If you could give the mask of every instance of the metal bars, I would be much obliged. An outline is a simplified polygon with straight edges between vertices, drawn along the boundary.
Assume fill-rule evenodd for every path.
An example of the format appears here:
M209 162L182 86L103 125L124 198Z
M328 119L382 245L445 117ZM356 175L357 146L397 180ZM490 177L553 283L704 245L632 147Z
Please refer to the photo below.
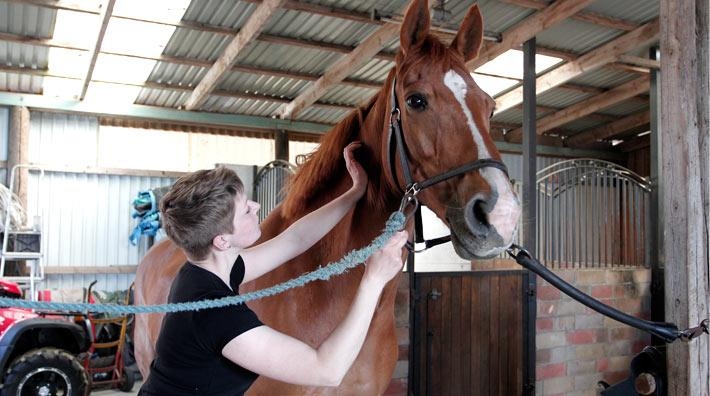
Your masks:
M557 163L539 171L537 180L538 200L538 257L550 268L593 268L626 266L645 267L649 266L649 216L650 185L648 181L627 169L605 161L589 159L576 159Z

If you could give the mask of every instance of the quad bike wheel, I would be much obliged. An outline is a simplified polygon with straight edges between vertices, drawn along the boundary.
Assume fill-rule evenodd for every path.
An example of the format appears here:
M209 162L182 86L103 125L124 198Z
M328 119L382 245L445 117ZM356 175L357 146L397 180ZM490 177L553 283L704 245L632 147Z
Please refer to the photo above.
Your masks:
M30 351L22 355L13 361L5 374L4 384L0 396L81 396L88 395L89 389L89 378L79 361L72 355L62 350L54 348L43 348Z
M124 392L132 392L135 382L135 372L132 370L124 368L122 372L121 380L118 386L119 389Z

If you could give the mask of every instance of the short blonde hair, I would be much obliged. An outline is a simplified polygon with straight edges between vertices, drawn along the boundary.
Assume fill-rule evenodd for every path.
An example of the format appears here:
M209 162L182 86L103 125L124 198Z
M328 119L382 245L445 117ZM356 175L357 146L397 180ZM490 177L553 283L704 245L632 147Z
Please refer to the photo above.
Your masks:
M161 221L166 234L184 251L190 260L204 260L211 250L213 238L220 234L233 232L233 221L235 210L235 197L243 192L244 188L242 182L233 170L221 166L214 169L197 171L184 176L177 180L168 192L160 201Z

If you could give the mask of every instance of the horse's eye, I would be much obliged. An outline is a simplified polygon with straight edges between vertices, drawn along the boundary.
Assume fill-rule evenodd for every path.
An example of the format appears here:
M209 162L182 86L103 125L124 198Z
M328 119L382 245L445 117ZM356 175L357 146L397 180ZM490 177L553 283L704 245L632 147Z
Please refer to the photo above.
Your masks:
M417 111L422 111L426 109L427 104L426 100L424 96L420 94L413 94L408 97L407 96L406 102L409 107Z

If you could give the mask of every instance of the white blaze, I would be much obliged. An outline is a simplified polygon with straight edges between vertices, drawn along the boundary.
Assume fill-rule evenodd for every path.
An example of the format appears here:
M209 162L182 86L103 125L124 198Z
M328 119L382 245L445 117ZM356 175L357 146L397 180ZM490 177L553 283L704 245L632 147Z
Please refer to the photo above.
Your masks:
M512 243L512 238L516 227L520 209L518 201L504 172L496 168L486 167L480 170L481 174L489 184L492 191L497 192L498 198L495 206L488 215L489 223L496 228L499 235L508 243ZM465 101L467 86L464 78L453 70L449 70L444 76L444 84L450 89L460 106L466 118L472 136L477 148L479 159L492 158L487 150L481 134L475 123L471 112Z

